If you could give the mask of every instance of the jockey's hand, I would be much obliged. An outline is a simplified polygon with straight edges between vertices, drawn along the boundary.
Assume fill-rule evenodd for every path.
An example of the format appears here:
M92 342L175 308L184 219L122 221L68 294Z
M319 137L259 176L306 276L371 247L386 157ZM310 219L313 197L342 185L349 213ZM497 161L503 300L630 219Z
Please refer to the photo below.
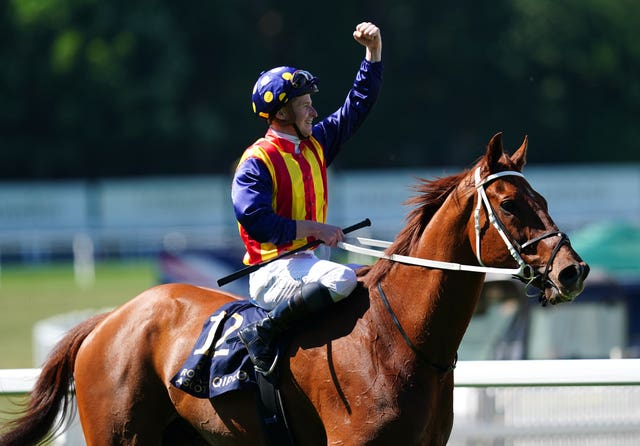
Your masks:
M335 247L338 242L345 240L345 235L340 227L313 221L303 220L296 220L296 238L302 238L312 236L319 240L322 240L327 246Z
M366 47L366 51L365 58L371 62L377 62L381 61L382 48L381 33L380 29L372 23L368 22L362 22L356 26L353 36L357 42Z

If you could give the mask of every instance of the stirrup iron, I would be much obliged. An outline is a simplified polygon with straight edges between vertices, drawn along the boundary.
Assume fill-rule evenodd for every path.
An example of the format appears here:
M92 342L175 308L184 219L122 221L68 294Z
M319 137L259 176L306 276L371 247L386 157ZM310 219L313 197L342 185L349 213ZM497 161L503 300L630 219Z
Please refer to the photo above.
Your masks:
M265 371L260 368L256 365L254 363L254 368L256 372L261 374L266 377L269 377L273 372L276 368L278 363L280 354L279 349L278 350L269 369Z

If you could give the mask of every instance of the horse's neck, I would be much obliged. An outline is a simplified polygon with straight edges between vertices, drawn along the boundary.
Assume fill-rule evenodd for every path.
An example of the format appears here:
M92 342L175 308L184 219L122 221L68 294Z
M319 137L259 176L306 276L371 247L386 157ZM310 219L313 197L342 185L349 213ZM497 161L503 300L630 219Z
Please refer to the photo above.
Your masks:
M404 329L417 347L435 362L439 364L451 364L475 308L482 286L484 274L439 270L396 264L383 280L383 290L391 302L392 307ZM446 212L444 208L434 216L410 255L421 258L468 264L475 262L467 230L470 210L456 207L455 211ZM390 318L383 314L379 317Z

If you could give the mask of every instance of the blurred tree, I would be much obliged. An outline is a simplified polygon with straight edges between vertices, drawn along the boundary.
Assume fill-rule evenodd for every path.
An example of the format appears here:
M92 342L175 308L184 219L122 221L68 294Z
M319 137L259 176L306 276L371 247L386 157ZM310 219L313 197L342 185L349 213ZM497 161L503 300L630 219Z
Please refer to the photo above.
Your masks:
M565 0L561 2L526 0L512 1L513 15L505 37L511 48L503 47L502 69L516 87L519 79L529 78L533 88L530 104L532 117L548 142L541 145L538 159L548 161L614 161L639 160L637 142L640 138L640 128L637 124L640 114L640 44L638 37L640 22L640 3L630 0L611 1L601 0Z
M337 168L376 168L471 164L493 133L504 130L507 149L513 149L527 133L531 138L530 162L640 161L638 118L640 114L640 44L636 38L640 24L640 3L630 0L497 0L488 5L470 0L447 1L381 0L342 2L331 0L307 6L270 0L194 0L183 4L166 0L111 1L87 0L10 0L0 3L0 174L5 178L55 178L228 172L243 148L264 132L265 124L250 113L250 91L260 71L285 63L305 67L321 77L321 92L313 99L322 116L332 112L345 96L364 50L351 39L351 30L361 19L374 21L383 28L385 82L379 104L361 132L347 146Z

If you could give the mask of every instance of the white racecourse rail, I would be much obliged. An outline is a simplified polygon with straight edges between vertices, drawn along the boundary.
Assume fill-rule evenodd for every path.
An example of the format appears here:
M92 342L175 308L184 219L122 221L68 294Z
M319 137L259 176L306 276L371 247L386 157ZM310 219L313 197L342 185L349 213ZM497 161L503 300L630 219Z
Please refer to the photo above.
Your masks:
M454 427L449 444L453 446L490 445L640 445L640 359L604 359L600 360L534 360L512 361L460 361L455 371L454 411L455 415ZM31 390L39 374L39 369L0 370L0 395L22 395Z
M599 359L595 360L524 360L502 361L460 361L455 371L455 387L485 387L578 386L635 385L640 385L640 359ZM29 393L39 375L40 369L9 369L0 371L0 395Z

